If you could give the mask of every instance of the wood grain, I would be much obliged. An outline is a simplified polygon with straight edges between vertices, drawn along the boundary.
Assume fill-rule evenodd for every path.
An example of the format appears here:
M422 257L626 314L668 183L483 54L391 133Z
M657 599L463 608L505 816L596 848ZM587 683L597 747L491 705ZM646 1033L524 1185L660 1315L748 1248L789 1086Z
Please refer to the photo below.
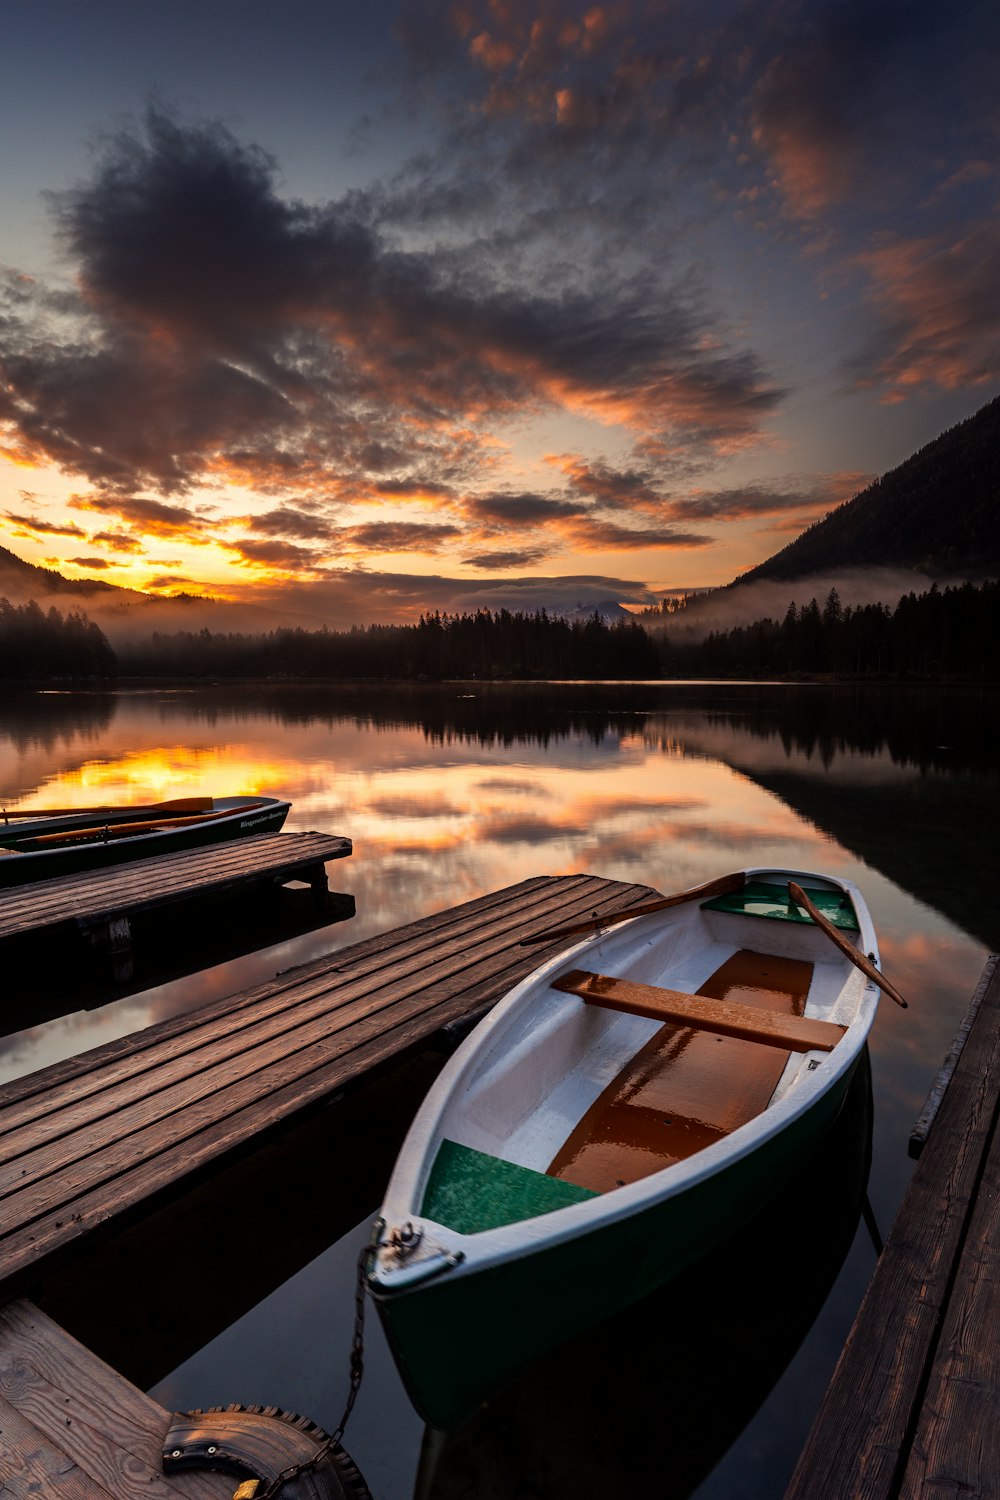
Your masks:
M0 889L0 938L42 929L68 921L95 921L161 906L252 881L292 878L297 869L351 855L351 840L337 836L310 832L262 834L133 861L122 865Z
M552 988L581 996L587 1003L700 1030L704 1030L790 1051L805 1052L812 1050L832 1051L847 1030L842 1025L791 1015L725 1000L719 1000L574 969L552 983Z
M994 974L928 1140L784 1499L821 1500L850 1496L854 1500L895 1500L909 1463L912 1434L920 1430L922 1450L945 1453L944 1435L923 1393L934 1389L937 1406L944 1411L944 1386L962 1377L960 1357L949 1365L948 1340L956 1336L963 1309L975 1304L976 1248L984 1231L993 1177L983 1172L993 1137L1000 1094L1000 975ZM950 1442L995 1442L995 1429L951 1431ZM984 1361L994 1359L995 1324L978 1324ZM995 1289L986 1277L979 1292L991 1307ZM929 1488L912 1494L949 1494L949 1489ZM988 1378L995 1402L996 1364ZM944 1362L939 1370L934 1367L939 1350ZM963 1255L967 1234L971 1254Z
M532 880L330 955L231 999L118 1041L0 1090L0 1197L0 1282L30 1275L51 1255L125 1214L138 1212L230 1152L240 1150L330 1094L420 1044L444 1025L489 1007L545 956L518 946L522 934L551 925L554 917L600 908L613 911L649 896L648 888L579 876Z
M138 1500L145 1496L155 1500L219 1500L232 1494L232 1485L225 1475L198 1473L167 1479L161 1473L161 1443L171 1421L168 1413L117 1374L28 1302L19 1301L0 1308L0 1403L18 1416L3 1428L11 1457L0 1451L0 1462L15 1463L19 1457L43 1472L44 1480L39 1489L24 1488L22 1493L60 1496L60 1500L104 1500ZM42 1444L27 1454L19 1451L37 1433ZM9 1479L0 1467L7 1494Z

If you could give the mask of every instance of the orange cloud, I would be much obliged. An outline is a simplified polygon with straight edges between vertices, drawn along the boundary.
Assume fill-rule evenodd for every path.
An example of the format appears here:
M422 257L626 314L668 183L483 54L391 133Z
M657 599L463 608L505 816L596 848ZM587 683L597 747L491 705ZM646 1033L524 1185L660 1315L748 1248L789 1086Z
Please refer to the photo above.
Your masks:
M916 391L936 387L947 390L965 389L1000 379L1000 227L995 218L980 224L955 241L929 237L905 240L882 236L858 260L873 282L872 299L882 316L883 328L869 347L859 385L884 384L886 402L901 401Z

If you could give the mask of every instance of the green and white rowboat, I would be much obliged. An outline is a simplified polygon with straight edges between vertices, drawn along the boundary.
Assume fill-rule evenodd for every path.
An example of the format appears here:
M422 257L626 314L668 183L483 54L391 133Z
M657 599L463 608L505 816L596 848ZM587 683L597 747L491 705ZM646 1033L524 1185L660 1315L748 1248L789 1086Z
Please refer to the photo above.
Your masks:
M528 1359L642 1297L722 1241L790 1178L837 1116L877 1011L880 981L875 933L862 896L853 883L828 876L766 868L737 873L576 942L520 982L463 1043L431 1089L402 1146L373 1237L366 1279L416 1410L435 1428L457 1426ZM835 941L788 892L796 881L834 932ZM841 947L869 964L865 975Z

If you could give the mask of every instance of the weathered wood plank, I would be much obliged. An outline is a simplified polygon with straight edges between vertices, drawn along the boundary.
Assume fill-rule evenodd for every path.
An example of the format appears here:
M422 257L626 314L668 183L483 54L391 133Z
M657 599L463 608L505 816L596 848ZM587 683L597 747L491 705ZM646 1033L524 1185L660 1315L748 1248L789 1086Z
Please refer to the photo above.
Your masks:
M962 1253L900 1493L900 1500L916 1500L933 1495L936 1500L994 1500L1000 1493L1000 1352L996 1341L1000 1323L1000 1137L995 1133L976 1197L975 1207Z
M936 1076L924 1105L912 1129L908 1145L909 1155L914 1159L918 1159L928 1138L950 1081L956 1069L990 983L1000 964L1000 955L991 955L985 967L979 983L964 1017Z
M11 1121L4 1138L4 1231L0 1239L0 1281L25 1275L50 1255L123 1213L136 1210L228 1152L239 1149L363 1074L424 1041L443 1025L489 1006L546 955L517 943L524 933L550 924L554 914L620 908L649 897L649 889L585 876L535 881L472 904L457 920L452 910L286 974L242 997L220 1017L216 1007L153 1029L156 1039L138 1033L131 1051L114 1043L79 1068L50 1069L47 1089L36 1080L0 1093L0 1123Z
M473 952L476 942L515 931L547 914L561 895L545 888L530 892L525 899L471 914L467 921L423 929L411 939L409 928L400 930L399 943L355 956L352 948L254 987L233 1007L225 1001L133 1036L131 1049L115 1043L73 1061L79 1066L32 1075L37 1082L29 1094L18 1089L0 1090L0 1136L5 1164L12 1164L26 1144L38 1144L30 1128L45 1114L47 1139L127 1104L132 1097L148 1098L152 1087L146 1075L156 1074L160 1087L168 1087L174 1076L187 1077L225 1061L228 1056L283 1033L355 998L407 980L426 983L438 975L431 965ZM100 1107L92 1101L98 1091L102 1095Z
M232 1484L224 1475L201 1473L165 1478L160 1471L162 1440L169 1425L170 1415L78 1343L31 1304L19 1301L0 1309L0 1398L44 1437L46 1462L51 1462L51 1449L64 1451L87 1481L86 1488L65 1489L66 1500L109 1496L113 1500L182 1500L219 1500L232 1494ZM35 1493L63 1495L63 1490L43 1488Z
M490 926L483 941L474 944L466 935L437 954L431 967L421 958L380 971L374 992L368 979L338 978L331 989L313 998L304 1023L289 1026L257 1043L243 1032L216 1042L203 1066L191 1072L190 1062L168 1090L152 1090L148 1073L138 1089L138 1097L114 1113L113 1134L103 1113L89 1123L82 1107L71 1105L48 1124L41 1145L36 1132L28 1127L6 1139L5 1163L0 1176L0 1198L15 1194L4 1215L28 1224L52 1202L70 1204L75 1196L134 1162L137 1155L152 1156L222 1118L258 1104L263 1095L292 1084L337 1058L349 1046L381 1034L494 976L505 976L500 992L510 984L511 945L508 927L498 933ZM534 920L550 920L552 902L545 902ZM53 1130L62 1127L64 1117L70 1121L65 1134L53 1136ZM530 969L532 963L521 953L519 968Z
M5 1497L10 1496L20 1500L42 1496L59 1500L114 1500L103 1487L98 1489L72 1457L53 1443L14 1407L0 1396L0 1489Z
M106 919L229 888L233 884L266 879L294 878L296 870L351 854L351 840L321 833L274 833L161 855L102 870L65 876L0 891L0 939L70 921Z
M784 1499L815 1500L819 1497L851 1496L853 1500L895 1500L906 1464L910 1440L919 1420L922 1394L933 1373L931 1367L992 1134L1000 1090L1000 974L995 974L984 996L978 1018L943 1101L938 1118L909 1187Z
M127 1074L136 1071L143 1055L214 1020L229 1023L235 1014L252 1006L285 983L308 983L311 979L342 972L346 966L376 964L388 949L426 938L425 949L431 945L439 928L475 920L478 914L517 900L524 887L534 890L551 883L551 878L540 877L454 908L448 914L439 913L291 969L247 991L238 992L201 1011L175 1016L52 1065L0 1086L0 1132L32 1116L29 1110L44 1111L58 1104L58 1085L71 1085L73 1094L80 1098L87 1088L87 1075L94 1075L102 1087L110 1065L120 1058Z

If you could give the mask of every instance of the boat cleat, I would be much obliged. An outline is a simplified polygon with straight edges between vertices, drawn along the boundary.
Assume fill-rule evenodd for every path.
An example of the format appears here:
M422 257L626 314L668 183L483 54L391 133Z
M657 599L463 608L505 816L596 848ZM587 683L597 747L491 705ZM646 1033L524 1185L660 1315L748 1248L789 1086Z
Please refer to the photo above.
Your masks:
M463 1253L427 1237L423 1228L408 1220L401 1225L390 1226L374 1246L374 1257L368 1273L369 1288L376 1295L396 1290L441 1274L459 1264L464 1258Z

